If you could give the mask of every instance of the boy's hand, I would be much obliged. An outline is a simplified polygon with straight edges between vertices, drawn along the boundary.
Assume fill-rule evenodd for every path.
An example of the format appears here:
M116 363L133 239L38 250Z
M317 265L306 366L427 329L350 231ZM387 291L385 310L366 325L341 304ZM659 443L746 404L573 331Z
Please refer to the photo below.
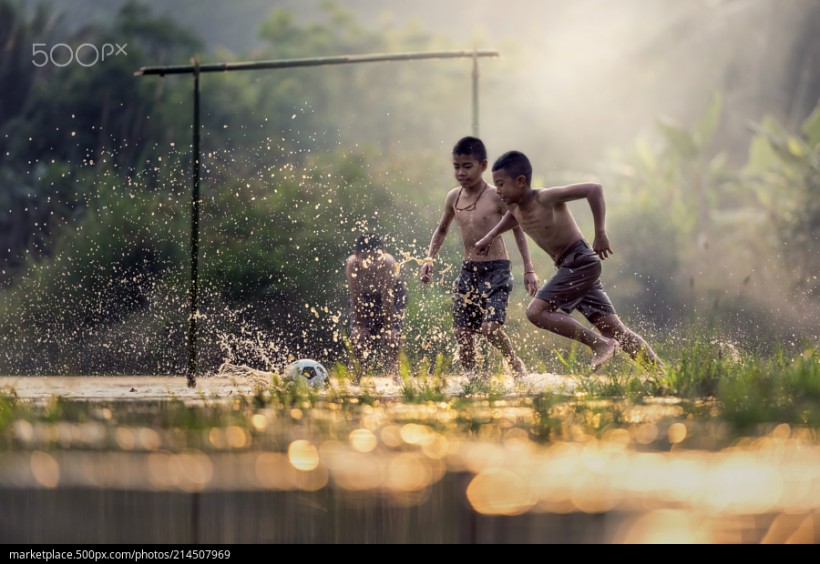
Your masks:
M474 247L477 254L481 256L484 256L488 254L490 247L492 243L492 239L488 239L486 236L475 243Z
M427 262L422 265L419 271L419 277L420 281L424 284L428 284L431 280L432 268L433 266L431 262Z
M593 249L596 254L603 260L613 253L611 249L608 237L604 231L600 233L596 234L593 243Z
M525 272L524 276L524 280L525 288L527 292L530 297L534 297L538 289L538 280L537 275L533 272Z

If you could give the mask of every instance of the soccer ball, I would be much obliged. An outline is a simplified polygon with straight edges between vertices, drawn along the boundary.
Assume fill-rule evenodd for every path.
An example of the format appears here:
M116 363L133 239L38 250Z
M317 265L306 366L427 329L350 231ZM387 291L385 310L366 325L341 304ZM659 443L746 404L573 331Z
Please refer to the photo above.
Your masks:
M300 379L313 387L317 387L327 385L329 380L328 373L325 367L316 361L311 359L300 359L289 365L285 370L285 377L294 380Z

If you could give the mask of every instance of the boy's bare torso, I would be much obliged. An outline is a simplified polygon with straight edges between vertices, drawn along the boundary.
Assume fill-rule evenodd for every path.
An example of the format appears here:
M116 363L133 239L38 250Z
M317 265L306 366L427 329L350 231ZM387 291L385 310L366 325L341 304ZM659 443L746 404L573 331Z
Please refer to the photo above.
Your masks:
M392 312L392 304L394 288L397 277L396 272L396 261L389 253L383 253L375 258L360 258L353 254L348 259L348 271L350 290L354 296L355 312L357 316L368 316L374 304L370 303L372 296L381 295L381 306Z
M461 237L464 247L464 259L478 261L505 260L509 258L502 237L495 238L487 255L478 255L475 249L475 243L497 224L506 211L504 204L498 195L495 187L489 184L484 183L474 191L455 187L448 195L448 202L451 202L459 228Z
M583 235L574 218L566 202L556 202L551 198L549 189L533 189L534 194L532 198L519 204L510 204L509 209L525 233L540 247L550 255L554 261L558 260L569 247L579 240L583 239Z

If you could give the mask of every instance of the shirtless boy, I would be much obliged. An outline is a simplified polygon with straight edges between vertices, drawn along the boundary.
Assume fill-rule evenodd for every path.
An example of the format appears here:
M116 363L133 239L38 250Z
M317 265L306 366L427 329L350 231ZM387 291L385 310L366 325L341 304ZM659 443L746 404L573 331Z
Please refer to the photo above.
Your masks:
M453 319L461 366L466 372L475 371L474 334L480 333L500 352L516 376L526 374L525 364L514 352L509 338L502 329L513 282L511 266L503 239L499 237L493 239L482 254L476 253L475 242L499 222L507 210L494 187L485 182L482 177L488 166L486 147L480 139L473 137L464 137L456 143L452 151L454 173L459 186L450 190L445 198L444 209L429 246L427 258L435 258L443 244L453 219L457 220L464 249L464 259L460 273L453 285ZM524 264L524 283L529 296L534 295L538 285L529 253L526 237L520 228L514 228L514 238ZM419 276L422 283L429 283L434 268L431 261L421 266Z
M355 251L346 261L346 275L350 297L350 332L354 355L361 366L370 365L377 352L383 353L387 370L394 371L397 367L397 362L402 342L402 331L407 298L406 284L399 275L395 258L384 250L380 237L376 234L369 233L358 236L355 246Z
M535 326L578 341L590 347L593 355L592 364L593 371L611 359L619 347L632 357L660 367L662 363L644 339L623 324L600 283L601 264L612 252L605 228L605 202L601 184L582 183L536 190L531 187L532 169L529 159L522 152L510 151L498 158L492 168L493 180L501 198L509 210L500 222L475 244L475 254L488 257L499 235L510 229L520 228L553 258L557 272L536 294L527 309L527 317ZM586 198L592 211L595 235L590 248L566 203ZM576 308L601 334L586 327L569 314Z

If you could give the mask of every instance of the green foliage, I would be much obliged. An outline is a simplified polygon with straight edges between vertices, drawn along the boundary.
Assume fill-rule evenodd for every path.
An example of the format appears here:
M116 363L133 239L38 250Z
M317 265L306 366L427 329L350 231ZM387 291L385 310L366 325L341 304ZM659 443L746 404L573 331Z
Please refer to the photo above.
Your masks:
M19 399L16 393L13 389L0 389L0 433L3 433L15 420L20 404Z
M138 66L186 63L193 53L201 60L248 60L245 53L204 53L200 39L136 2L128 2L107 27L87 26L70 37L52 17L56 7L40 6L28 17L12 1L0 0L0 44L5 45L0 81L16 86L0 91L0 148L6 157L0 164L0 298L0 373L178 373L184 369L183 347L187 322L191 96L189 79L132 76ZM206 76L202 82L202 205L200 255L201 363L207 369L220 365L226 354L270 370L290 356L311 356L330 363L345 356L346 292L341 268L359 230L380 230L396 258L406 260L402 275L413 281L444 196L438 193L447 158L431 140L450 139L470 121L462 88L470 69L454 70L451 61L397 65L369 65ZM801 136L765 119L752 145L744 184L711 144L722 119L723 99L716 93L694 125L685 126L663 117L656 125L657 144L641 141L619 161L620 178L606 185L615 256L605 265L605 281L627 316L660 326L699 315L698 301L710 300L709 316L718 319L756 311L753 306L709 294L725 281L719 268L702 269L731 256L744 265L749 261L738 249L759 249L759 222L747 220L749 212L765 211L793 263L800 265L799 288L816 291L817 172L820 108L803 124ZM446 40L412 28L365 29L340 2L326 4L317 23L304 24L282 9L274 9L257 30L266 45L253 59L275 59L359 53L432 50L449 47ZM410 283L404 352L427 388L413 397L435 397L440 391L426 372L448 372L453 348L447 265L459 261L459 240L451 234L440 256L433 288ZM128 42L128 56L91 67L37 68L31 64L31 43L56 40L72 43ZM707 369L692 357L674 375L685 394L713 393L721 374L697 380ZM638 396L646 391L633 376L599 393ZM546 339L525 352L542 363L553 343ZM578 367L575 348L558 362L573 373ZM753 207L747 199L750 184L758 197ZM512 314L508 327L525 334Z
M820 188L820 146L816 141L820 112L815 112L802 124L801 135L791 133L771 117L754 126L757 133L750 146L749 159L743 170L733 169L724 154L709 147L721 115L721 97L716 95L697 123L687 128L667 119L658 120L659 143L639 142L631 155L617 157L619 173L608 198L611 236L616 254L606 263L604 279L623 315L662 326L685 319L689 323L704 323L729 331L741 332L756 343L766 343L797 331L794 318L770 306L771 295L779 294L811 301L819 288L816 273L820 268L815 235L820 227L820 209L814 196ZM780 280L775 271L782 267L789 272L790 281Z
M0 165L0 197L2 201L0 258L5 260L0 285L12 285L27 262L55 254L55 242L80 232L77 224L96 203L94 199L99 179L114 170L123 182L139 172L147 179L154 166L140 170L158 149L175 140L174 134L184 131L187 139L190 119L166 104L170 90L153 87L144 81L134 83L134 68L157 56L194 48L198 43L188 33L172 25L167 18L154 18L132 1L108 30L87 26L70 35L61 26L62 19L49 12L55 7L39 3L30 19L14 3L3 1L1 7L0 43L7 47L0 69L2 83L17 85L0 93L0 148L6 158ZM70 65L60 68L53 65L33 66L30 51L33 43L80 45L85 42L94 45L117 42L128 45L128 57L114 57L90 66Z
M672 364L666 384L680 400L675 409L656 410L661 403L650 401L653 382L636 383L635 378L614 377L611 383L587 386L582 394L562 395L547 390L523 397L512 396L491 382L466 386L462 394L452 395L444 389L445 374L434 368L415 374L404 358L402 373L408 378L401 398L404 403L436 406L431 410L408 410L410 420L428 424L446 433L464 432L482 440L500 436L514 427L527 429L532 440L547 443L596 437L605 440L608 433L618 430L624 438L643 423L660 430L675 422L685 422L691 437L688 442L690 448L724 448L745 437L766 436L775 426L786 424L795 429L820 429L820 351L812 346L765 356L704 338L693 342L679 361ZM267 441L291 440L290 425L310 425L311 432L340 438L361 424L363 414L376 415L381 425L404 424L406 420L390 418L403 411L384 408L374 389L365 385L354 396L342 380L338 388L317 389L301 381L283 380L276 374L268 382L260 383L251 396L235 396L228 402L201 397L198 408L177 399L158 402L128 402L127 407L107 405L106 425L141 427L172 431L174 448L209 448L207 431L233 426L252 430L251 417L261 412L280 421ZM89 422L100 418L100 403L72 400L57 396L30 409L21 402L13 390L0 390L0 447L11 443L9 430L17 419L50 425ZM667 448L660 432L653 448ZM341 363L334 369L341 378L347 368ZM448 417L439 420L440 410L450 410ZM45 448L55 447L53 439L46 438ZM707 390L715 391L711 398L705 395Z
M271 386L259 386L254 397L254 402L257 407L271 407L279 409L284 409L293 407L304 408L309 408L315 404L318 398L318 390L300 378L290 379L282 379L278 374L271 377Z
M720 382L717 395L722 407L722 417L733 424L739 432L748 433L759 425L783 423L814 428L820 423L820 356L817 350L809 348L799 354L788 354L781 352L768 358L755 358L734 366Z
M69 65L59 68L49 64L39 68L31 64L31 44L48 38L38 38L23 43L28 59L26 82L32 84L31 91L19 113L19 118L9 124L10 156L20 162L64 160L75 164L102 160L105 156L127 169L143 164L143 160L154 152L155 143L165 146L177 132L189 131L189 117L163 108L168 92L158 89L147 81L135 81L133 74L136 68L178 57L199 48L200 44L189 32L176 26L166 17L153 18L145 7L132 1L127 3L109 29L98 29L92 26L80 29L73 38L63 32L58 41L73 45L115 43L128 45L127 56L110 57L93 65ZM19 24L33 34L44 17L38 13L31 22ZM26 37L14 35L9 43L16 45ZM58 34L59 26L51 32Z
M719 407L717 417L733 425L738 433L750 433L755 426L782 423L815 428L820 420L820 355L815 347L788 351L781 349L770 355L752 353L724 340L703 337L693 339L690 345L682 351L679 360L669 366L663 384L672 395L689 400L715 399Z
M202 45L197 38L135 2L128 2L109 28L86 27L78 32L77 42L129 42L128 56L89 67L48 68L37 74L29 60L17 70L29 74L14 81L33 85L20 119L7 122L10 163L34 163L36 175L5 164L0 167L0 224L4 232L0 285L10 286L0 324L5 330L0 369L9 372L178 372L185 364L179 355L185 332L190 192L190 83L173 78L134 78L133 71L140 66L185 62ZM397 257L422 256L410 222L396 222L394 217L408 217L428 201L414 187L430 180L429 168L417 166L417 155L429 158L429 148L405 143L395 159L384 159L384 151L400 140L430 137L411 132L431 125L415 116L434 112L452 91L450 78L432 81L427 73L375 65L381 68L303 69L266 74L240 73L202 78L202 197L200 229L200 300L203 367L216 367L224 352L266 369L292 354L330 360L341 354L348 298L341 269L359 230L380 230ZM277 10L259 30L272 46L254 58L277 58L427 47L437 40L412 31L364 32L341 5L326 5L327 22L305 27ZM3 3L15 38L38 32L48 10L27 22L11 4ZM246 343L250 334L268 337L265 355ZM426 331L410 323L406 340L415 345ZM448 120L435 120L443 135L454 129ZM435 320L412 304L410 316ZM424 354L442 352L441 337ZM418 100L419 80L431 97ZM224 61L246 56L219 52ZM21 311L27 326L17 331ZM412 198L396 198L410 188ZM60 96L55 98L53 84L60 84Z
M616 372L600 377L576 377L579 383L578 391L590 397L601 398L625 398L631 401L639 401L644 397L657 395L663 390L657 379L627 372Z
M701 254L705 245L713 253L730 252L721 243L725 240L729 249L734 240L723 236L716 217L719 211L735 206L734 176L727 168L725 154L712 150L711 145L722 114L722 94L715 93L700 119L692 126L686 127L668 118L658 118L656 130L659 137L653 144L646 140L639 141L630 154L613 156L620 174L613 180L608 195L611 239L615 253L605 266L605 278L618 284L616 292L623 311L635 311L644 319L662 326L675 319L692 306L693 295L682 283L680 273L697 270L697 262L705 260ZM716 280L704 280L705 288Z
M13 84L15 88L3 88L0 92L0 131L5 131L23 121L22 117L38 77L38 70L32 63L32 47L34 43L56 44L56 38L66 39L58 35L63 19L50 13L50 7L43 3L36 4L30 17L25 14L20 2L12 0L0 0L0 42L3 46L3 57L0 63L0 83L7 85ZM0 138L0 154L5 154L9 137L5 135Z
M460 396L466 399L482 399L487 401L491 406L496 402L502 399L507 392L503 384L498 378L491 376L479 377L471 378L463 387Z
M337 361L332 372L326 400L329 403L336 403L345 408L364 405L373 406L378 405L380 399L373 384L366 375L362 377L360 372L354 367L352 371L344 363ZM352 383L358 385L358 389L354 391L347 386ZM355 359L351 354L351 359Z
M141 359L149 370L164 372L173 365L174 359L162 358L167 351L162 343L146 341L145 334L169 337L180 320L174 318L184 302L184 273L176 266L184 263L182 241L187 221L171 195L136 190L113 171L106 174L78 174L76 178L95 183L82 197L89 204L82 216L74 219L72 233L62 232L51 244L50 258L27 264L26 272L4 296L7 306L0 314L0 327L4 328L6 357L0 364L6 372L82 373L127 370L129 365ZM120 335L117 351L110 349L111 337ZM130 347L134 357L122 356ZM158 350L149 350L152 345L158 345Z
M338 144L386 147L401 143L405 150L424 149L424 139L446 139L453 136L452 131L463 129L469 118L466 106L461 117L455 112L444 116L440 109L447 100L457 108L463 95L453 90L452 76L453 72L452 61L424 61L425 71L421 73L415 63L400 65L356 65L329 67L318 73L313 69L293 69L277 73L277 81L270 84L271 92L266 101L287 100L294 110L281 115L285 118L296 112L300 119L308 118L304 131L317 131L323 134L312 139L310 144L326 150ZM284 59L387 52L438 50L451 47L443 40L409 27L405 29L365 29L359 25L351 11L338 2L328 2L323 5L323 22L302 24L291 14L281 9L274 9L259 29L259 36L270 45L263 58ZM416 119L421 115L438 116L436 120ZM272 117L278 114L269 110L265 115ZM311 115L313 108L325 110ZM446 79L431 80L435 75Z
M437 355L433 367L426 358L419 363L414 374L406 354L401 354L399 360L399 374L401 382L401 391L403 400L408 403L423 404L433 402L440 402L445 400L446 381L442 370L445 360L443 355Z
M553 349L553 353L565 370L569 373L574 373L578 371L589 373L589 368L590 367L578 364L578 359L579 343L574 340L570 342L568 354L564 354L560 351L556 349Z
M778 236L771 244L778 254L782 252L792 271L793 288L815 296L820 289L820 282L816 274L820 269L820 254L817 250L817 234L820 230L820 202L817 197L820 186L820 108L820 100L816 109L803 123L801 129L802 135L791 134L774 118L768 116L754 126L756 134L750 145L749 157L744 170L744 180Z
M567 401L556 394L549 392L545 392L532 397L532 407L534 412L534 416L530 432L533 437L540 441L545 442L556 439L560 436L563 420L558 414L556 408Z
M801 125L801 130L805 137L805 142L808 147L817 147L820 143L820 101L813 111Z
M23 269L27 261L40 260L53 254L55 240L67 226L78 220L84 214L90 190L86 181L88 177L87 171L74 171L68 163L56 162L48 165L40 163L34 168L34 175L28 175L9 167L0 166L0 219L0 235L2 243L0 258L6 266L0 272L0 287L9 287L13 282L16 274Z
M718 339L707 340L695 339L690 346L681 351L680 360L667 369L666 383L672 388L674 394L684 398L704 398L715 397L721 382L729 373L729 364L736 362L740 354L734 345L722 342Z

